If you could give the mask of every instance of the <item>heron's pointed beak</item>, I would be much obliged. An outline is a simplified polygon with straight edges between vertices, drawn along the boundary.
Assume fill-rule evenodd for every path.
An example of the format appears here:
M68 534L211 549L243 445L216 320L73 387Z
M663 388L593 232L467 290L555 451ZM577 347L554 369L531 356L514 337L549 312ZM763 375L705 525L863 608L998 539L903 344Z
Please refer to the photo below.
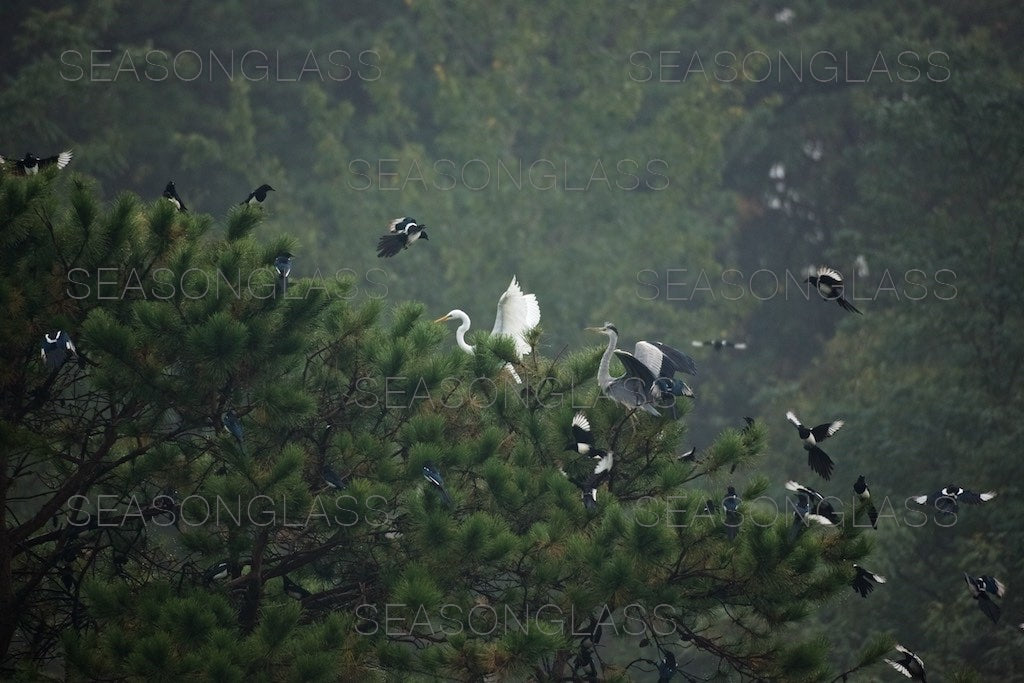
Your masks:
M604 329L600 327L587 327L583 330L598 333L604 333Z
M433 321L434 323L438 323L447 321L452 319L452 317L449 313Z

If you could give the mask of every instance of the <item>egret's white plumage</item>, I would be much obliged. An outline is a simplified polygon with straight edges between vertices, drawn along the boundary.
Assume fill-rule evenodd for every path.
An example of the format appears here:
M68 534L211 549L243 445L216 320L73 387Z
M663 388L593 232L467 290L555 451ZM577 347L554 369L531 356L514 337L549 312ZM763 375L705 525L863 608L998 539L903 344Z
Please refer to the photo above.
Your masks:
M491 331L492 335L504 335L512 338L518 357L530 354L530 346L524 335L539 323L541 315L535 294L524 294L514 275L509 286L498 300L495 321ZM461 323L456 332L456 337L459 347L468 353L475 353L475 347L466 341L465 336L472 324L468 315L460 309L454 309L434 322L441 322L457 318Z

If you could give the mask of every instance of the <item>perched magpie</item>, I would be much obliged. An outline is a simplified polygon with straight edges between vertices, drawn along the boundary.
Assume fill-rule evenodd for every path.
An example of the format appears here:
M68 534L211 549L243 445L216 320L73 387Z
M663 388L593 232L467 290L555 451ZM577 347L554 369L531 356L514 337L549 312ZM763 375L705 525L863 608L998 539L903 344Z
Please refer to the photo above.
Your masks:
M204 584L208 584L212 581L225 579L229 576L230 570L230 562L226 560L217 563L208 568L203 575L203 580Z
M734 342L723 339L716 339L707 341L695 340L692 341L692 346L699 347L710 346L716 351L720 351L724 348L734 348L738 350L743 350L747 348L747 344L744 342Z
M805 448L808 452L808 465L814 472L826 480L830 479L834 464L831 459L817 444L834 435L845 423L841 420L821 424L813 428L809 428L803 425L792 411L787 411L786 417L796 428Z
M955 485L950 485L932 494L913 497L914 502L922 505L931 504L940 512L947 514L955 514L959 509L959 503L972 504L979 504L993 499L997 494L991 491L978 494Z
M451 499L445 488L443 478L440 471L429 461L423 465L422 470L423 475L438 491L445 505L450 507L452 503Z
M797 493L799 498L801 496L806 496L808 501L808 513L811 521L815 521L824 524L838 524L841 519L834 509L830 502L826 500L822 494L812 488L804 486L798 482L790 480L786 482L785 487L788 490ZM815 517L821 517L827 521L823 522Z
M282 578L284 592L290 597L296 600L301 600L311 595L311 593L299 584L293 581L285 574Z
M688 451L677 456L677 460L681 462L692 462L694 463L699 462L698 455L698 448L695 446Z
M824 301L835 300L845 310L856 313L861 314L859 310L843 296L844 287L842 276L834 269L827 267L818 267L816 275L810 276L804 281L815 286Z
M245 200L239 204L243 205L256 203L261 205L265 200L269 191L276 191L269 184L262 184L261 186L251 192Z
M572 417L571 426L571 435L566 444L564 450L570 450L585 455L589 453L594 447L594 441L589 422L584 413L580 412Z
M429 239L426 230L427 226L418 224L413 217L402 217L389 222L389 234L380 237L377 246L378 257L393 257L403 249L407 249L414 241L421 238L425 240Z
M179 211L184 212L188 211L183 201L177 193L174 181L173 180L168 182L163 192L162 196L173 204Z
M321 475L328 487L339 490L347 488L347 481L342 477L332 468L328 465L325 464L321 469Z
M59 370L69 356L77 356L77 350L69 335L63 331L58 331L52 335L46 333L41 344L40 355L47 368L52 372Z
M1005 586L992 576L984 575L977 577L972 577L964 572L964 577L972 596L976 600L981 611L995 623L999 620L1001 609L988 595L992 594L1002 598L1005 592Z
M233 409L228 409L222 416L222 423L231 435L236 439L240 446L244 446L243 442L244 434L242 425L238 416Z
M274 261L274 266L277 276L276 287L277 293L282 295L286 293L288 280L291 270L293 255L289 252L285 251L278 255Z
M859 499L867 505L869 519L873 528L877 528L878 512L870 498L870 491L863 475L859 475L858 480L854 483L853 488Z
M886 583L887 579L883 576L871 572L861 567L855 563L853 566L856 572L855 576L851 582L851 587L863 597L866 598L868 594L874 590L874 585Z
M661 650L662 654L662 658L657 665L659 676L658 683L668 683L673 677L677 670L677 664L675 656L671 651L665 650Z
M35 175L42 169L55 164L59 170L66 167L72 159L73 155L72 150L66 150L57 155L44 158L40 158L31 153L26 153L23 159L11 159L10 161L13 165L13 173L16 175ZM6 167L8 160L4 157L0 155L0 167Z
M900 660L896 661L885 658L884 661L906 677L926 683L925 671L923 662L918 656L899 644L895 644L895 649L904 655Z
M737 494L733 485L727 486L727 494L722 503L725 513L726 536L731 540L735 538L738 532L740 521L740 516L738 509L741 499Z

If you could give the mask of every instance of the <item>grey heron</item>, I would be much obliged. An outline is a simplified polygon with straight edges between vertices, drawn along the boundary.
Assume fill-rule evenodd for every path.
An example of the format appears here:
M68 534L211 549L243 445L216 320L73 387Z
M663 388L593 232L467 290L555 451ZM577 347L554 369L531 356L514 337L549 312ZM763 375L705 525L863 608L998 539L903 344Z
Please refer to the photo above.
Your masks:
M674 348L659 342L638 341L632 354L616 349L618 334L617 328L609 321L601 327L587 327L587 331L603 334L609 337L609 342L600 362L598 373L598 382L603 394L631 409L640 408L651 415L660 416L659 407L672 409L674 414L674 396L695 396L686 382L673 378L676 371L696 375L696 366L692 358ZM626 370L621 377L612 377L610 373L610 362L613 355L619 358Z
M490 335L505 335L513 340L517 357L521 358L530 353L531 348L525 337L526 332L535 327L539 323L541 315L539 305L534 294L524 294L514 275L509 286L499 299L494 323ZM465 336L471 325L470 316L460 309L454 309L433 322L443 322L458 319L460 324L456 331L456 340L459 347L464 351L471 354L475 354L475 347L467 342ZM522 383L512 366L509 364L505 367L510 370L517 383Z

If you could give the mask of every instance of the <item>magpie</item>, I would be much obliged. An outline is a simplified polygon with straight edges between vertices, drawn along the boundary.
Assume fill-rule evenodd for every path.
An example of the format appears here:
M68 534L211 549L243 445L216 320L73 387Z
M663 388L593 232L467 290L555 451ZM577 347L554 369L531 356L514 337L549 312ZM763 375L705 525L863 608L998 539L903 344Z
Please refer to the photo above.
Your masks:
M265 200L269 191L276 191L269 184L262 184L261 186L249 193L248 197L244 201L240 203L241 205L252 204L262 204Z
M825 480L829 480L835 464L831 459L817 444L834 435L845 423L841 420L821 424L813 428L809 428L803 425L792 411L787 411L786 417L796 428L800 437L803 441L804 449L808 451L808 464L811 469Z
M69 335L63 331L59 330L54 334L45 333L43 342L41 344L40 355L47 368L52 372L56 372L65 363L69 356L77 356L77 350Z
M229 575L230 569L230 562L226 560L217 563L208 568L203 574L203 580L204 584L208 584L213 581L226 579Z
M999 620L1001 609L989 596L990 593L1001 598L1005 592L1005 586L992 576L984 575L977 577L972 577L964 572L964 577L972 596L976 600L981 611L995 623Z
M843 296L844 284L841 276L838 271L828 267L818 267L816 275L810 276L804 281L815 286L824 301L835 300L842 309L855 313L862 314L859 310Z
M661 650L662 654L662 658L657 665L659 676L658 683L668 683L673 677L677 670L677 664L675 656L671 651L665 650Z
M863 597L866 598L868 594L874 590L874 585L886 583L887 579L883 576L871 572L854 563L853 566L856 572L855 576L851 582L851 587Z
M177 193L174 181L173 180L168 182L163 192L162 196L173 204L179 211L184 212L188 211L183 201Z
M243 428L239 418L233 409L228 409L222 416L222 423L228 431L237 441L240 447L244 447L243 441L244 435Z
M915 654L899 644L895 644L895 649L904 655L900 660L896 661L885 658L884 661L906 677L926 683L925 671L923 661Z
M747 348L747 344L744 342L734 342L724 339L706 340L705 341L697 340L692 340L692 346L699 347L710 346L716 351L720 351L724 348L734 348L738 350L743 350Z
M10 160L13 165L13 171L15 175L35 175L42 169L54 165L59 169L65 168L72 161L73 154L71 150L66 150L57 155L44 158L40 158L31 153L26 153L23 159L12 159ZM0 155L0 167L6 167L8 160L4 157Z
M414 218L408 217L393 219L388 226L389 234L380 237L377 246L377 257L393 257L418 239L429 240L426 230L427 226L418 224Z
M808 500L808 513L812 519L810 521L815 521L824 524L837 524L841 521L841 517L837 514L830 502L826 500L822 494L812 488L804 486L798 482L790 480L786 482L785 487L788 490L796 493L800 496L806 496ZM828 521L823 522L817 519L813 519L815 517L820 517Z
M574 451L585 456L594 448L594 441L590 424L584 413L578 412L572 419L570 427L571 429L571 435L566 444L564 450Z
M291 270L293 255L289 252L285 251L278 255L274 261L274 266L277 276L276 287L277 293L282 295L286 293L288 280Z
M727 486L727 493L722 504L725 514L726 535L731 540L735 538L738 532L740 521L740 516L738 509L741 499L737 494L733 485Z
M867 505L869 519L873 528L877 529L878 512L870 498L870 491L863 475L859 475L858 480L854 483L853 488L859 499Z
M959 502L974 505L989 501L998 495L993 491L986 492L978 494L955 485L950 485L932 494L916 496L912 498L916 503L923 505L932 503L939 512L946 514L955 514L959 509Z
M451 498L445 488L443 477L439 470L429 461L423 465L422 470L423 475L438 491L445 505L450 507L452 504Z
M592 457L593 465L592 471L582 484L582 500L586 509L592 511L596 509L597 493L598 487L610 477L610 473L614 463L614 457L612 452L606 452L600 449L594 449Z
M299 584L293 581L285 574L282 578L284 592L290 597L296 600L301 600L311 595L311 593Z
M688 451L677 456L677 460L681 462L691 462L695 463L699 462L698 455L698 448L695 446Z
M321 475L328 487L339 490L345 489L349 483L332 468L328 465L325 464L321 469Z

